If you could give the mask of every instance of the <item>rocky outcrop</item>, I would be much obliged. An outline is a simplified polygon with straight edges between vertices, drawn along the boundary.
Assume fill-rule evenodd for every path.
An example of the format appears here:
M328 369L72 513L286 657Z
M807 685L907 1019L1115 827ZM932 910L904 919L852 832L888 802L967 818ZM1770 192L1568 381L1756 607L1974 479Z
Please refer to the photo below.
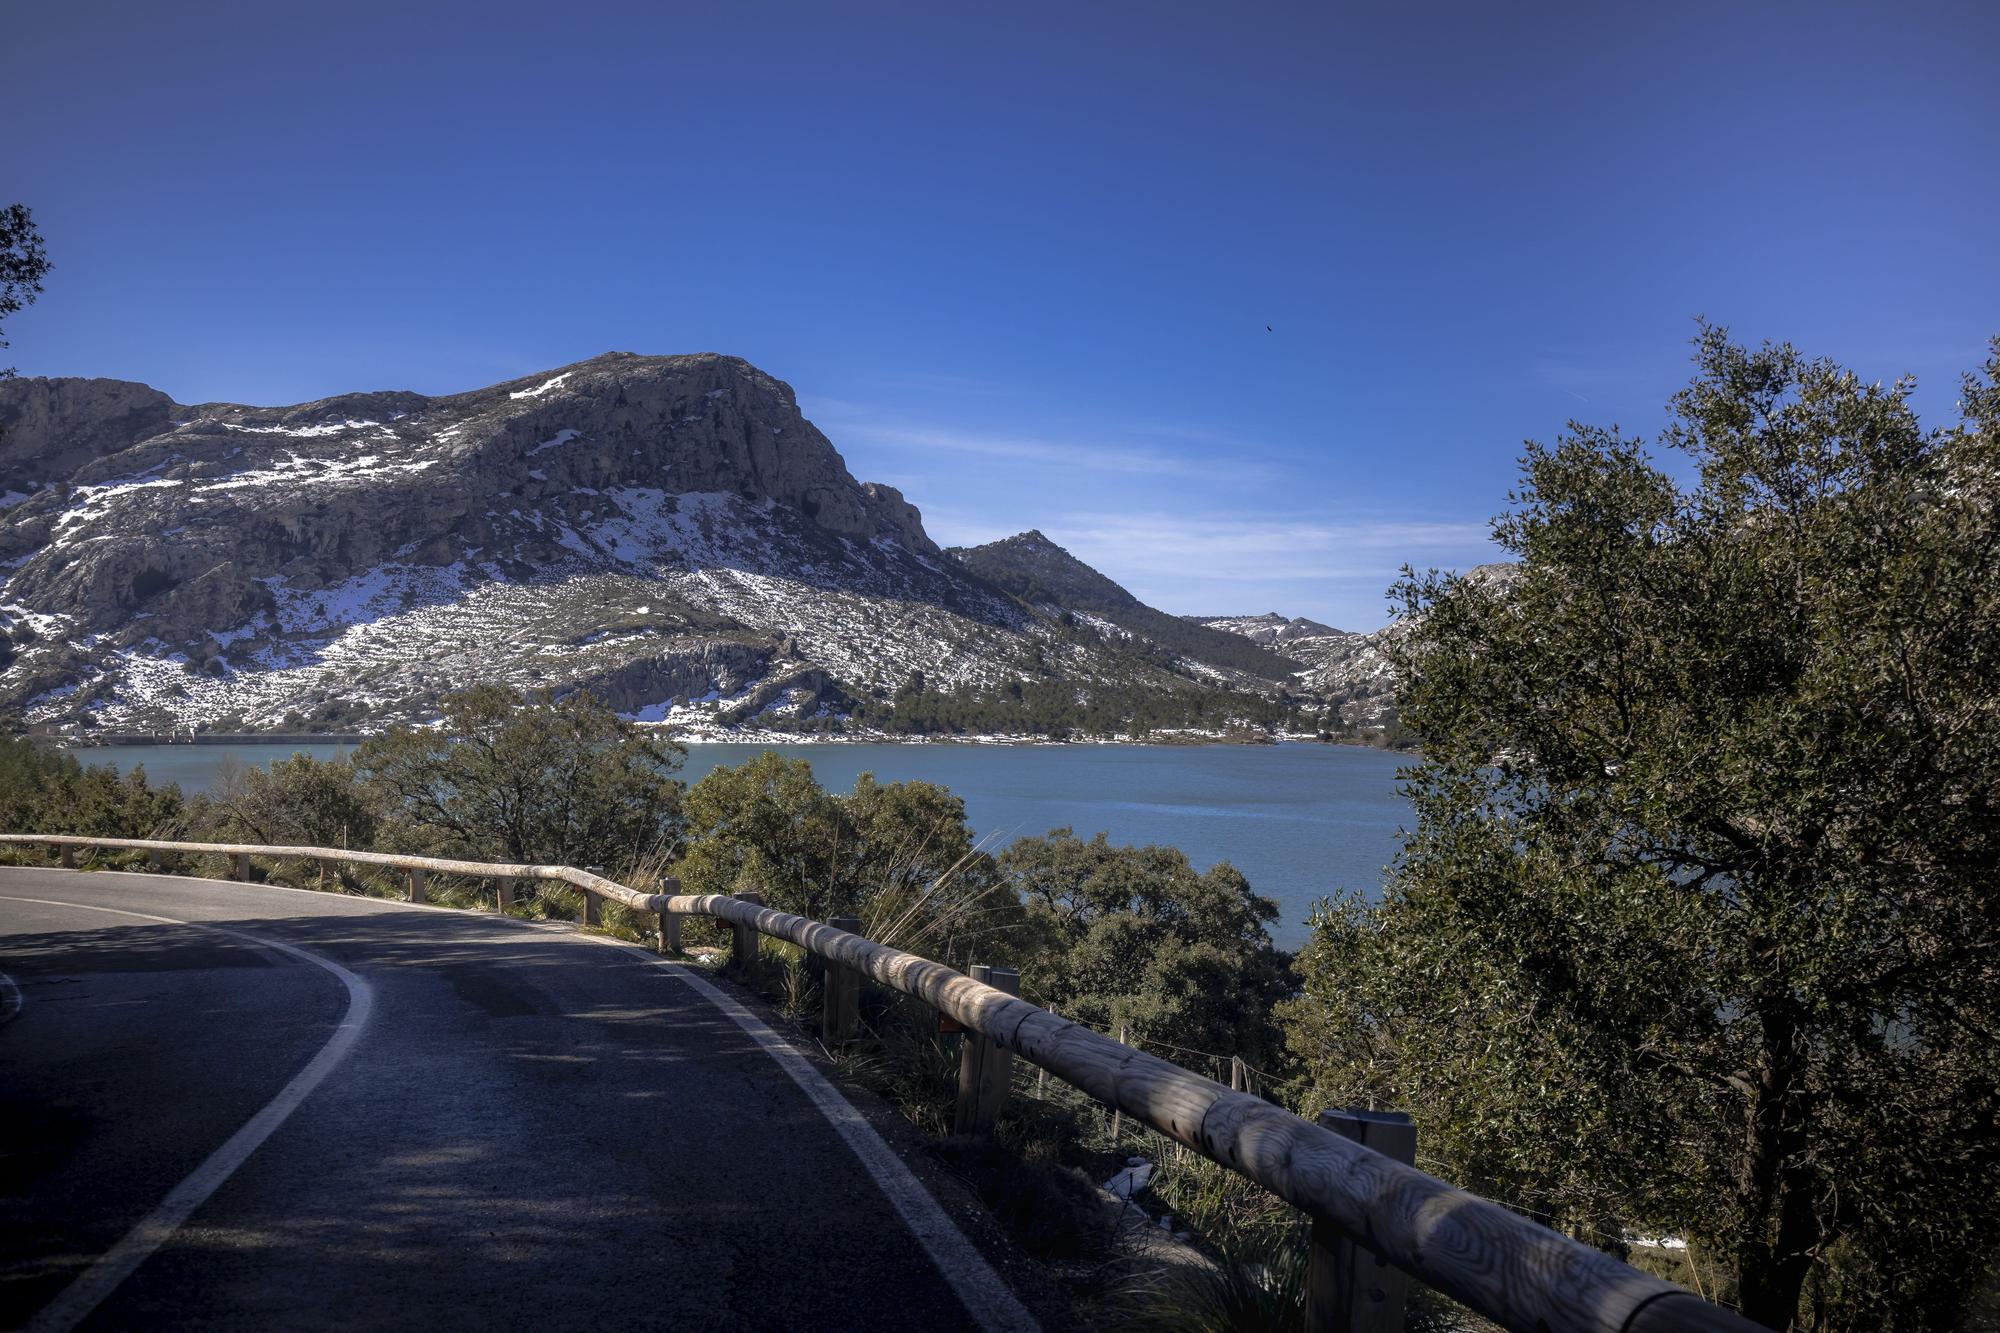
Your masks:
M93 460L123 451L138 441L169 429L179 409L167 395L142 384L106 379L0 379L0 496L28 496L45 487L67 480Z
M651 357L611 354L542 376L438 400L404 392L349 395L278 410L219 404L180 409L153 391L112 381L29 381L8 396L23 406L20 448L35 469L75 462L60 484L43 486L9 513L21 548L36 548L9 586L14 600L64 607L82 631L111 632L140 612L166 618L171 631L260 601L246 580L277 577L300 589L333 584L392 558L444 567L473 550L505 549L516 576L562 557L565 547L548 518L579 519L604 507L595 497L618 489L725 494L783 505L823 533L935 554L917 511L892 489L857 484L830 443L800 415L790 387L739 360L720 356ZM193 599L168 595L223 567L237 570Z

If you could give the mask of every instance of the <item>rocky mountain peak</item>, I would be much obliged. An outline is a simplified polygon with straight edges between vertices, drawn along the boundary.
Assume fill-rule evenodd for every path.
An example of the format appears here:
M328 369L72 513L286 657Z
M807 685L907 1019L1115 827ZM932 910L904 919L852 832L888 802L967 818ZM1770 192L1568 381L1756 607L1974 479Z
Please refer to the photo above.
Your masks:
M610 354L481 389L439 397L398 390L345 394L289 406L183 405L146 386L110 380L32 379L0 382L0 498L0 629L15 637L35 625L35 647L11 667L6 697L23 703L95 672L130 673L163 656L190 664L283 661L353 623L471 597L483 585L530 585L559 571L618 571L645 578L714 563L757 570L791 566L889 587L937 579L924 566L938 552L914 507L891 487L858 483L826 437L800 414L792 388L737 357Z
M1322 623L1305 618L1288 618L1276 610L1257 616L1188 616L1190 621L1226 631L1257 642L1271 645L1284 644L1303 639L1340 635L1344 632Z
M1035 528L1007 538L971 548L953 548L948 554L1026 601L1096 611L1140 605L1127 590L1079 559Z

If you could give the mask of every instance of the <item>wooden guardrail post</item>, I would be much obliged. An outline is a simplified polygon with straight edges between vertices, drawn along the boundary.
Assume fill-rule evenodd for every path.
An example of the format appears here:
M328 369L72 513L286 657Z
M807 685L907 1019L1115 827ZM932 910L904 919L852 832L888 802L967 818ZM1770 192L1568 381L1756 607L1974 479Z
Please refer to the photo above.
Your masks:
M662 911L658 914L657 948L660 955L677 956L682 953L681 916L677 913ZM678 880L663 876L657 888L663 894L679 887Z
M1115 1150L1120 1142L1123 1118L1122 1108L1114 1106L1111 1120L1110 1133L1111 1147ZM1126 1025L1121 1024L1118 1036L1118 1044L1123 1046L1128 1044L1128 1031Z
M1308 1259L1305 1327L1308 1333L1402 1333L1409 1278L1369 1248L1352 1240L1324 1221L1313 1221ZM1414 1164L1416 1129L1408 1114L1354 1109L1324 1111L1318 1124L1405 1165Z
M423 868L413 867L408 870L408 901L415 903L427 902L426 891L426 872Z
M321 891L332 892L337 886L337 875L332 860L328 858L320 858L318 863L319 871L319 886Z
M587 927L597 927L601 925L601 900L591 889L582 888L583 908L582 924ZM584 868L591 874L602 876L603 866L593 865Z
M156 849L149 849L147 853L148 870L158 874L163 868L163 855Z
M75 863L74 848L66 843L59 847L60 867L66 869L75 869Z
M496 889L496 910L503 912L514 904L514 876L500 876L495 879Z
M1247 1064L1240 1055L1231 1055L1230 1060L1230 1086L1232 1091L1248 1091L1249 1080Z
M959 1087L953 1125L953 1134L990 1136L1010 1091L1012 1053L997 1043L969 1029L962 1038ZM969 970L970 977L1012 996L1019 994L1019 972L1013 968L974 964Z
M238 881L248 882L251 878L251 865L249 853L239 852L232 854L234 876Z
M731 968L739 978L748 979L755 975L758 953L758 933L754 926L731 921L732 945ZM747 891L734 894L735 898L759 907L764 906L761 892Z
M853 1039L857 1027L860 973L828 958L825 965L823 983L822 1042L829 1047L841 1045ZM861 934L861 922L856 916L831 917L827 924L835 929L857 935Z

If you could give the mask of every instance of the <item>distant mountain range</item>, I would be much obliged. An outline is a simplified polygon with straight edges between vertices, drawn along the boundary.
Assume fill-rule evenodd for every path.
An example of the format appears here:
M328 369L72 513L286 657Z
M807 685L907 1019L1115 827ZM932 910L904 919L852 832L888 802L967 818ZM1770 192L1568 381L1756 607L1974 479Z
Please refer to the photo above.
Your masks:
M180 404L143 384L86 378L0 381L0 706L28 725L74 735L163 731L355 731L434 716L442 694L478 682L593 692L640 721L673 722L692 735L937 734L1381 737L1393 722L1383 638L1282 617L1178 617L1153 609L1034 530L982 547L941 551L894 488L855 481L831 443L799 413L791 388L738 358L612 354L467 394L358 393L285 408Z

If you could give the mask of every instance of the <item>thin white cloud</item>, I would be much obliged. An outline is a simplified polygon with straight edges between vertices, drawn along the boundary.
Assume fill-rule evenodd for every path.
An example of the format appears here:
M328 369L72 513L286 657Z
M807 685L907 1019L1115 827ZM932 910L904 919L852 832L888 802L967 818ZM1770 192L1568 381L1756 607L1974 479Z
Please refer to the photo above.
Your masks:
M1274 608L1363 629L1385 618L1383 594L1405 564L1463 569L1500 558L1484 523L1378 516L1329 519L1311 515L1257 515L1198 516L1178 513L1050 512L1015 525L997 521L993 515L947 507L924 512L927 529L944 545L970 546L995 541L1031 526L1152 605L1174 612L1230 613Z
M1491 558L1486 524L1402 519L1327 520L1255 516L1237 517L1105 513L1065 515L1043 529L1091 563L1101 560L1135 577L1180 577L1239 582L1309 579L1361 579L1393 574L1404 564L1450 563L1471 554Z
M1383 593L1405 565L1465 568L1497 558L1485 524L1368 511L1328 514L1305 507L1323 488L1320 468L1287 458L1286 452L1226 436L1197 423L1126 422L1097 432L1082 427L967 429L851 402L816 398L813 413L853 466L897 485L921 509L928 533L945 546L979 546L1034 527L1150 604L1172 612L1217 612L1277 608L1359 628L1384 620ZM1260 509L1251 505L1268 496L1279 503Z
M952 453L1128 474L1194 476L1210 470L1213 464L1152 449L1057 440L1018 435L981 433L938 427L848 420L836 425L840 442L889 449Z

